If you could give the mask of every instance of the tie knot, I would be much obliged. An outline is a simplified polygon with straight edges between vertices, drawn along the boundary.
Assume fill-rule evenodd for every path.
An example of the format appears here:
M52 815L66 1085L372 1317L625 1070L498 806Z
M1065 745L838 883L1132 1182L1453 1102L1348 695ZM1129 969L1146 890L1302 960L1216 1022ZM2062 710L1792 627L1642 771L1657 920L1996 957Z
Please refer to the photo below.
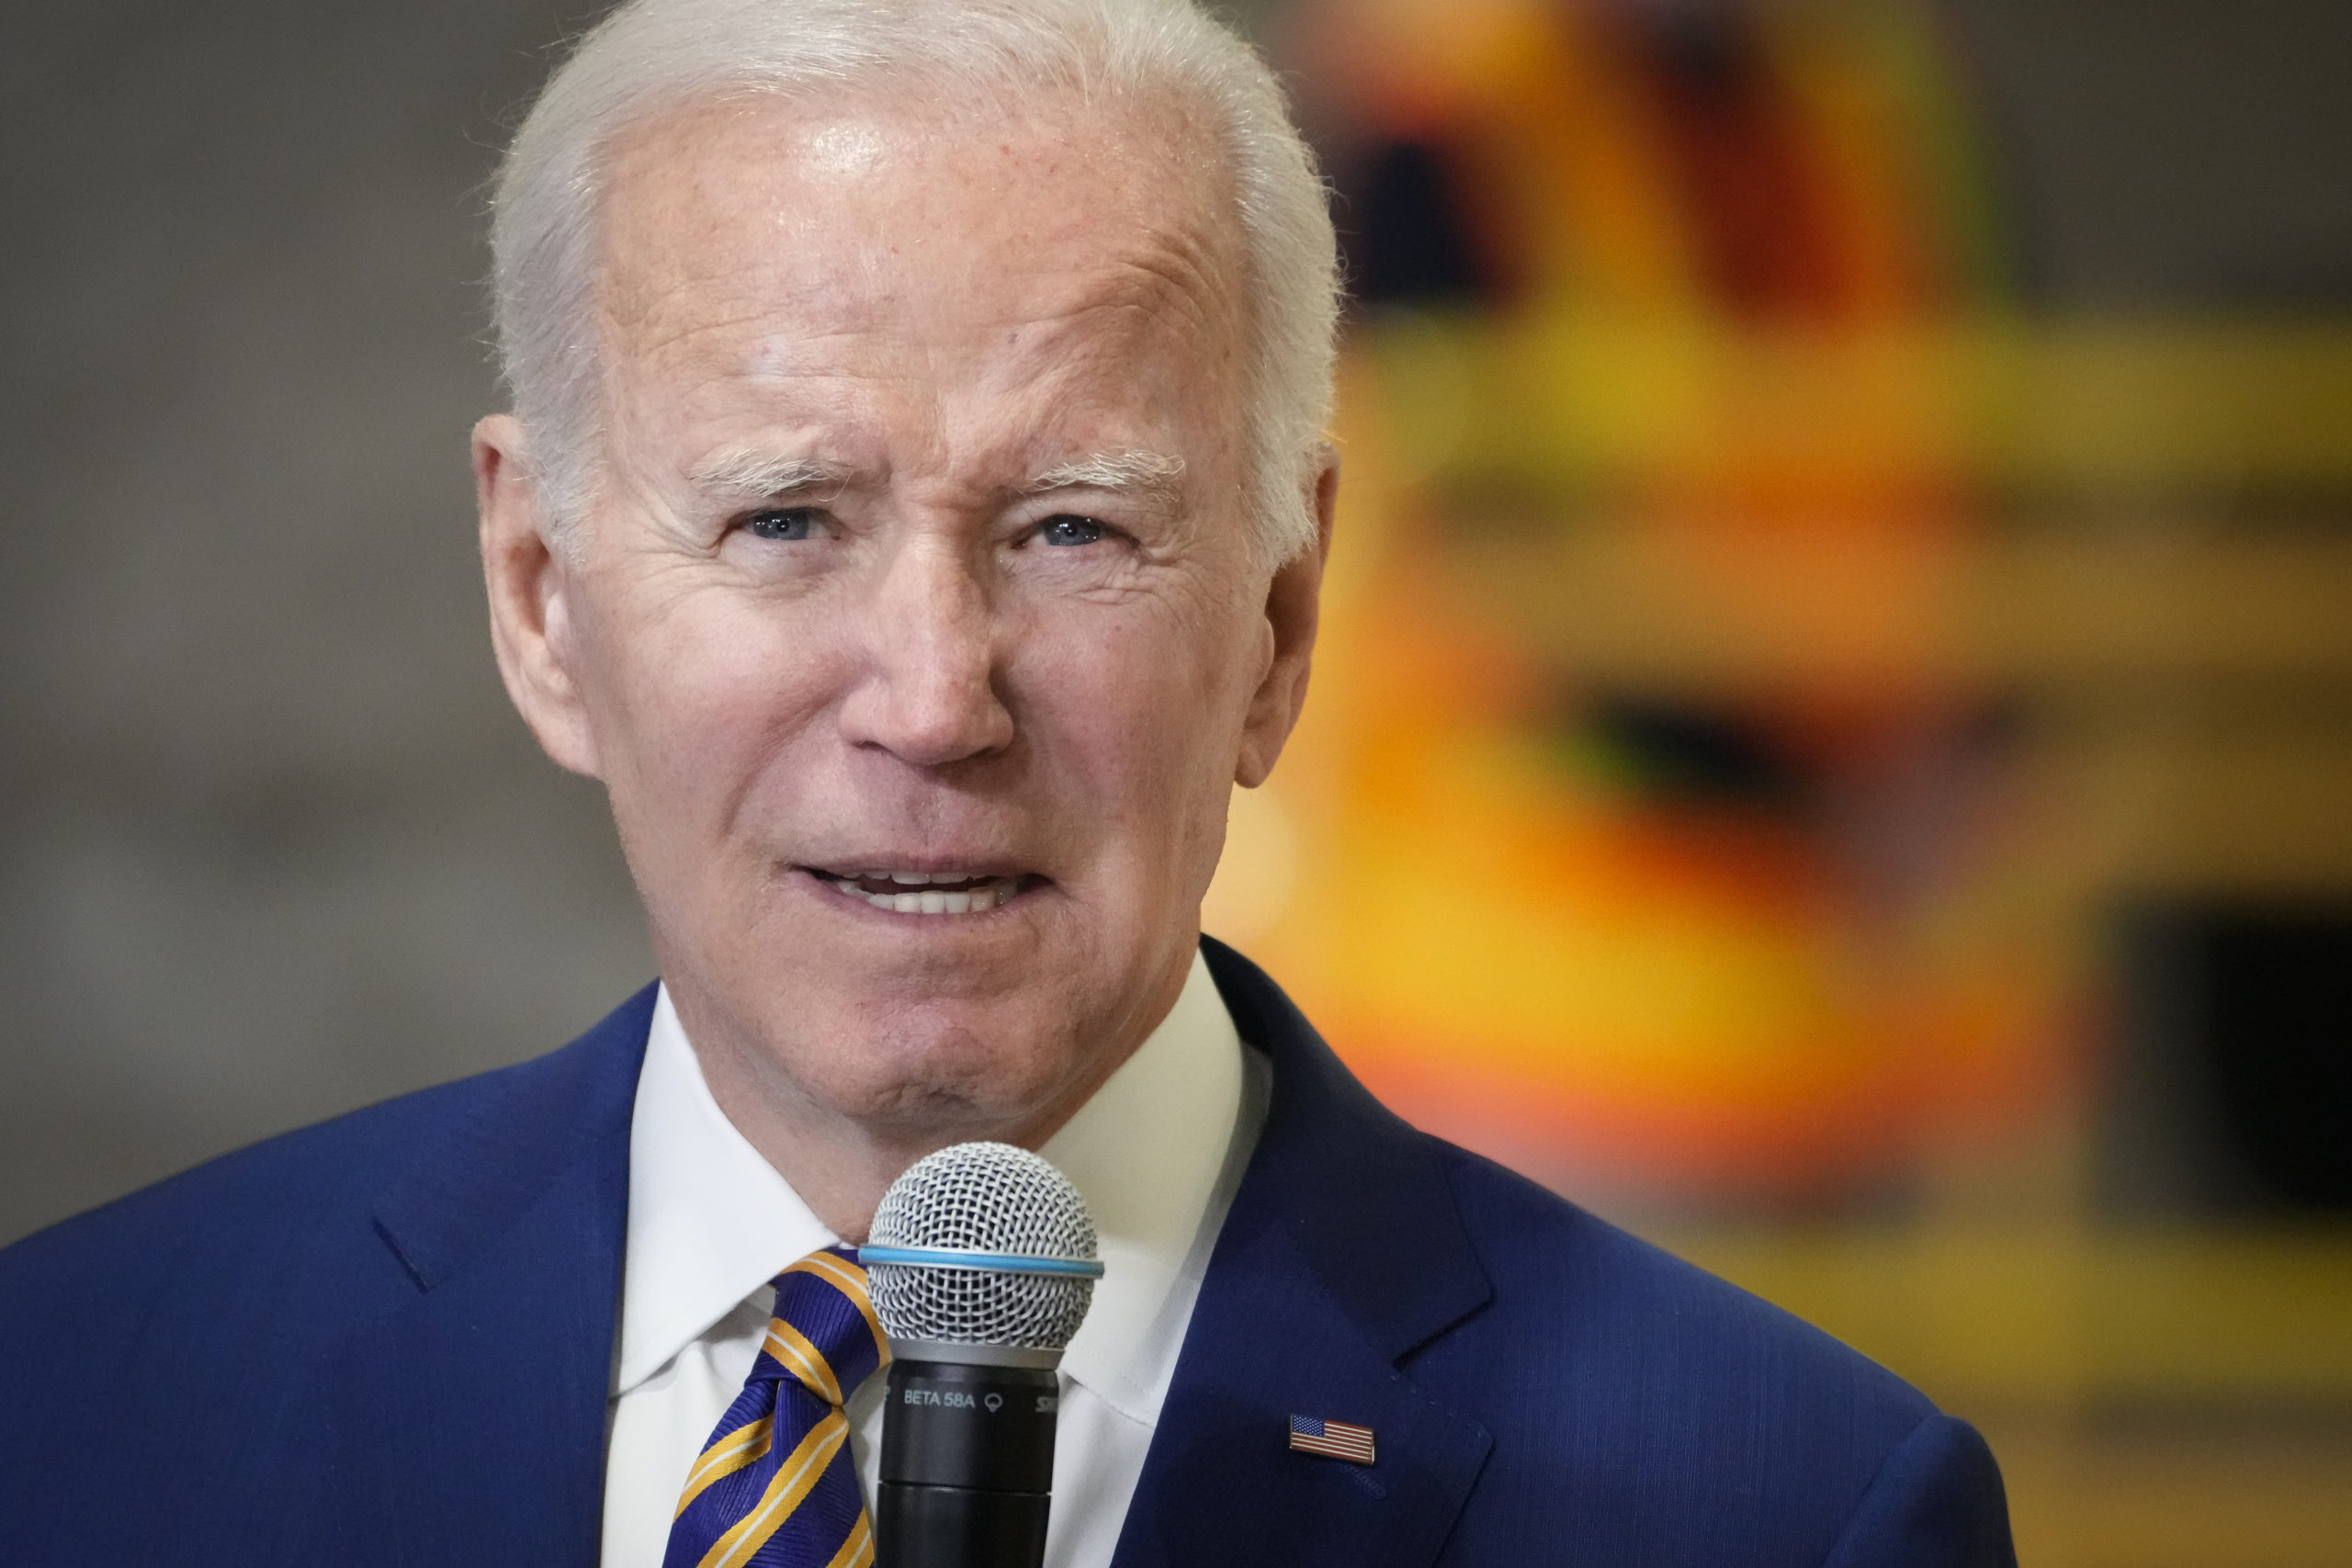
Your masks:
M815 1251L788 1268L775 1280L776 1300L753 1376L787 1376L828 1404L840 1407L861 1383L889 1359L888 1342L873 1310L865 1271L854 1259L853 1249L845 1247Z

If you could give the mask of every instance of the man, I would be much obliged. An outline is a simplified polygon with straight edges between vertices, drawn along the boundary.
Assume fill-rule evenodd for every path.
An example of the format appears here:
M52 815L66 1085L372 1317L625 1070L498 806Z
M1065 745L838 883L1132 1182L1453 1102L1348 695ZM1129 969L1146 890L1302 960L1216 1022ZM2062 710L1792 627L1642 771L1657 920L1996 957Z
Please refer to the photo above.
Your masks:
M42 1562L865 1562L879 1380L831 1375L880 1359L859 1337L860 1278L824 1248L862 1235L887 1183L926 1151L975 1137L1040 1146L1080 1186L1102 1230L1108 1274L1067 1359L1051 1563L2006 1562L1998 1475L1973 1433L1829 1340L1476 1159L1413 1133L1368 1100L1265 976L1197 931L1230 787L1266 777L1302 705L1336 480L1327 446L1333 246L1311 166L1255 58L1179 0L637 0L585 39L518 134L498 189L497 311L514 412L482 421L473 444L496 657L519 710L556 761L603 781L647 909L663 978L564 1052L265 1144L33 1238L0 1262L0 1561ZM820 1345L795 1303L826 1292L844 1340Z

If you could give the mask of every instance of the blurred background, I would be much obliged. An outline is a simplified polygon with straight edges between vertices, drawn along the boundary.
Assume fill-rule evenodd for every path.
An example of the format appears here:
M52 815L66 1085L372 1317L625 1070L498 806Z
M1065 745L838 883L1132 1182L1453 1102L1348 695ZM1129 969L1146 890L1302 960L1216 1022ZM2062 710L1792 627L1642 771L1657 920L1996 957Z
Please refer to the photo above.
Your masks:
M1272 0L1243 17L1286 68L1335 183L1354 298L1340 422L1348 477L1314 702L1274 782L1242 795L1206 924L1268 964L1392 1104L1820 1322L1985 1427L2004 1462L2029 1563L2240 1567L2352 1563L2352 8L2316 0ZM557 40L595 11L547 0L412 0L397 8L86 0L0 23L0 1242L266 1133L560 1043L644 979L650 963L597 793L542 761L496 686L472 554L464 432L494 396L480 340L481 180Z

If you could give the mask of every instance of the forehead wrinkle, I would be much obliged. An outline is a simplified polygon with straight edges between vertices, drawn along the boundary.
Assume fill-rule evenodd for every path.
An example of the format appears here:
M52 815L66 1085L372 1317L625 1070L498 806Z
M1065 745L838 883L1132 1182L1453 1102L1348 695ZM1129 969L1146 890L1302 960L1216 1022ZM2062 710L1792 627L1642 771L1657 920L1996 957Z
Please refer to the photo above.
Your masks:
M1154 233L1148 243L1113 261L1110 277L1097 280L1072 314L1131 313L1155 324L1168 323L1172 317L1203 336L1215 336L1219 316L1230 316L1227 289L1220 287L1220 269L1210 264L1196 236L1178 231Z

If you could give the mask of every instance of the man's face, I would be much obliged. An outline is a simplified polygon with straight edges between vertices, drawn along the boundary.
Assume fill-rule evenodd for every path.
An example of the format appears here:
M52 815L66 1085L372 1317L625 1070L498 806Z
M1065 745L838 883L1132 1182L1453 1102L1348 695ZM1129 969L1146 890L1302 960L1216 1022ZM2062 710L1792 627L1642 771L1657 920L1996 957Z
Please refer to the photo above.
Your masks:
M672 993L715 1081L929 1142L978 1134L1043 1137L1122 1061L1170 1002L1187 967L1233 782L1262 778L1297 713L1320 555L1276 573L1259 556L1245 507L1243 256L1212 161L1165 122L1048 101L1026 120L919 118L846 100L831 112L752 100L707 105L643 126L619 142L601 220L604 457L599 497L571 545L551 554L502 523L495 422L486 424L485 532L508 683L557 760L605 780Z

